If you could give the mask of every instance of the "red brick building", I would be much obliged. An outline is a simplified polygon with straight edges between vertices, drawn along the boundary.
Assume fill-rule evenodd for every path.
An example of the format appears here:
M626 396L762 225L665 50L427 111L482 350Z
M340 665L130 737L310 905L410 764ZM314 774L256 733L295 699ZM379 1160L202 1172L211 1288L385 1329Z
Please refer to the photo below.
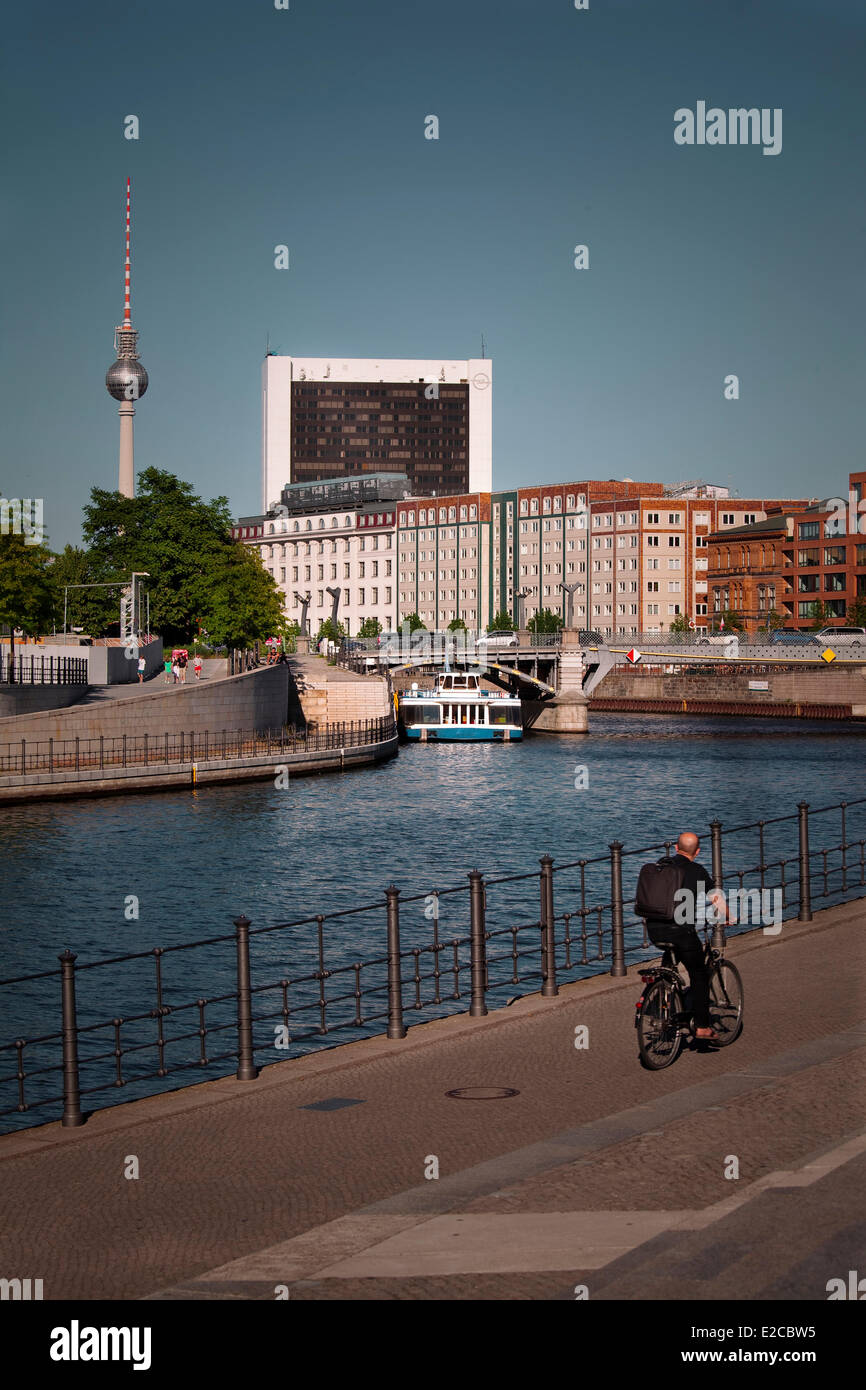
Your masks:
M814 624L819 603L828 624L844 625L853 601L866 597L866 471L849 475L848 496L823 499L820 503L789 505L751 525L711 533L707 538L709 614L710 622L728 608L740 615L751 632L766 625L767 615L775 609L785 627L808 629Z

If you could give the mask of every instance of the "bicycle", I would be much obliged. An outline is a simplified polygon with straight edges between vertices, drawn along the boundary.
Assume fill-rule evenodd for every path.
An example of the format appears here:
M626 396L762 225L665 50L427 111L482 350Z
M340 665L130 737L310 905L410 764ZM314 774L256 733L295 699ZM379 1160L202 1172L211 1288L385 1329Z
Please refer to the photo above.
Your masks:
M635 1020L641 1064L648 1070L661 1070L676 1061L688 1037L694 1037L694 1022L685 998L687 988L678 970L672 942L658 942L663 948L661 963L638 971L644 985L636 1006ZM711 1024L716 1034L715 1046L727 1046L735 1041L743 1028L743 984L738 968L724 958L724 952L710 945L710 928L704 927L704 958L709 974Z

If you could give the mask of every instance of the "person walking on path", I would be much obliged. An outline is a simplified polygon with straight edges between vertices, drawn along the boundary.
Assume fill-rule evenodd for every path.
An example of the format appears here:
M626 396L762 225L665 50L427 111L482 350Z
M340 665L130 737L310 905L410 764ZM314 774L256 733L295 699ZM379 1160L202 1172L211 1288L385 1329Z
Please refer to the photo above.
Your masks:
M177 656L173 657L172 667L173 683L175 686L179 682L180 676L180 668Z
M696 930L696 903L700 892L705 893L707 904L712 903L717 922L730 922L723 890L714 887L712 876L704 866L695 862L700 848L699 838L694 832L683 832L678 837L675 854L671 861L680 873L680 888L675 896L676 908L675 916L670 919L646 918L648 938L657 945L670 941L673 945L676 959L685 966L690 980L696 1039L713 1043L718 1037L711 1025L709 1007L709 979L702 945Z
M197 653L194 660L194 671L196 680L201 680L202 664L202 657Z
M143 656L139 656L137 664L138 678L139 684L143 683L146 667L146 660Z
M186 670L188 659L186 652L182 652L179 654L178 661L181 683L185 685Z
M171 681L172 671L172 659L169 657L164 660L164 683L168 685Z

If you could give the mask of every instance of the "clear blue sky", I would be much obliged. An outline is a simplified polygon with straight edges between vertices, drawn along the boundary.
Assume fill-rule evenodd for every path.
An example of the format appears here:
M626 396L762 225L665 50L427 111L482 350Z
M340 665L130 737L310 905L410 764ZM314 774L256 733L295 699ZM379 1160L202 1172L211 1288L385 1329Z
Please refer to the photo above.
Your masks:
M136 410L136 465L170 468L208 497L225 492L238 515L258 509L260 468L260 366L266 345L302 355L476 356L483 331L494 366L494 485L584 477L722 481L746 494L838 492L863 455L865 8L858 0L593 0L585 13L568 0L299 0L280 12L267 0L152 0L141 6L47 0L4 17L3 319L0 400L4 442L0 487L5 496L43 496L50 544L75 540L91 485L117 486L118 412L102 384L121 310L124 178L133 177L133 319L151 386ZM673 139L675 109L702 101L721 107L783 108L783 152L772 158L756 147L677 147ZM739 374L740 401L723 399L725 374ZM123 117L140 116L141 140L124 140ZM275 244L290 246L291 269L273 269ZM590 269L573 269L575 244L590 246ZM439 116L439 142L423 139L426 115Z

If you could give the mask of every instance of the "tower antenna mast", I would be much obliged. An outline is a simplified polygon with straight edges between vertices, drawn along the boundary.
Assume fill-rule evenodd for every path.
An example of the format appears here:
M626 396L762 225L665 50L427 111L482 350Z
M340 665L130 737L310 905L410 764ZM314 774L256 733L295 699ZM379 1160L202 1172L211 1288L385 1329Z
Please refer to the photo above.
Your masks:
M119 401L120 435L118 489L121 494L130 497L134 496L134 453L133 432L134 402L144 394L148 385L148 374L138 359L137 344L137 332L131 325L131 270L130 247L131 219L131 180L127 177L125 227L124 295L124 315L122 324L115 329L114 344L117 359L106 374L106 387L112 397Z

